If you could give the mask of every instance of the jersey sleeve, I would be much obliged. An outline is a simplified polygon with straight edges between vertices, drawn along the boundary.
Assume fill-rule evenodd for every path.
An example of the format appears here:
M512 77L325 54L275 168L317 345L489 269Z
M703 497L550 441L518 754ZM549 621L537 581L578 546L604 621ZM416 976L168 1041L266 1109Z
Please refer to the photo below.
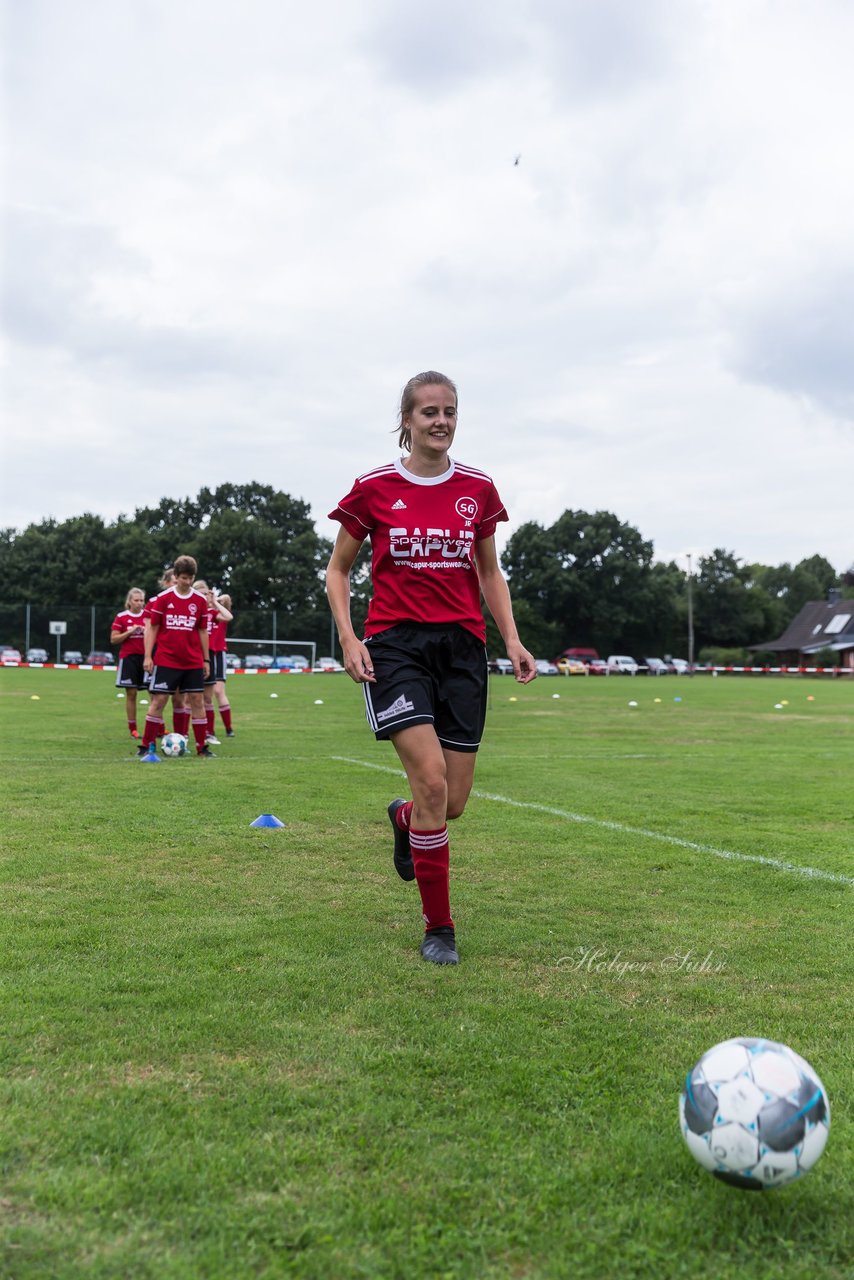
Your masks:
M110 632L123 632L128 629L124 623L124 615L120 613L120 614L116 616L110 627Z
M476 541L484 540L494 535L498 523L508 521L509 517L505 507L495 487L494 483L490 480L486 496L483 519L478 523Z
M370 534L374 526L374 521L370 513L368 500L360 481L356 480L351 490L328 515L329 519L338 521L351 536L361 542Z

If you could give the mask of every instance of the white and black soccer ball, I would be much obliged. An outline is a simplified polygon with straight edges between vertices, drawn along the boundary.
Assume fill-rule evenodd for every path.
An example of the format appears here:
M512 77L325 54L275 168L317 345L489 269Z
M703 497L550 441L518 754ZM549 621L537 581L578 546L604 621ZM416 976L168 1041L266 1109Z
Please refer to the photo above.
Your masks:
M162 754L168 757L177 757L185 755L188 749L188 738L181 734L173 732L167 734L162 738L160 747Z
M826 1144L830 1122L829 1099L818 1075L804 1059L785 1045L764 1039L740 1038L724 1041L707 1051L688 1074L679 1105L681 1129L688 1148L699 1163L719 1179L744 1189L761 1190L782 1186L802 1176L816 1163Z

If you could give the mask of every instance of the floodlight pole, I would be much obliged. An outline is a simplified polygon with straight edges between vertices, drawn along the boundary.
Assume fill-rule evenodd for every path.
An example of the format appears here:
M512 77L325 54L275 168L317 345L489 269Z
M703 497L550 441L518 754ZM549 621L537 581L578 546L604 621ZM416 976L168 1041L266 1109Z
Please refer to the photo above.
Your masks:
M687 581L688 634L688 655L689 673L693 673L694 659L694 637L693 614L692 585L692 557L691 553L687 553L688 568Z

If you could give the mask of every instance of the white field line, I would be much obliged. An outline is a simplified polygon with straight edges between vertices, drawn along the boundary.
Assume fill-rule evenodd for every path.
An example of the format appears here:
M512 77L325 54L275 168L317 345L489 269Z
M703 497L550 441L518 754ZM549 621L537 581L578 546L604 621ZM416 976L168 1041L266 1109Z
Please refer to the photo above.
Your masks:
M593 817L533 802L520 801L504 796L473 789L471 794L478 798L530 811L534 811L561 818L574 823L584 824L657 841L728 860L760 864L777 870L806 878L832 882L854 887L854 877L848 876L761 855L753 855L727 850L639 827ZM333 760L405 778L403 770L348 757L332 756Z

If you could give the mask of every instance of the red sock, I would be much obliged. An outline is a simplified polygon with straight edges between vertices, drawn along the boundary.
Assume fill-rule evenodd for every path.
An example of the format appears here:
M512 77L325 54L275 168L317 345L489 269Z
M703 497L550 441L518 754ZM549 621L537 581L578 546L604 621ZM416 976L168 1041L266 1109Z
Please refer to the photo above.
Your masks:
M212 706L206 709L207 734L210 736L214 736L214 718L215 714Z
M183 736L188 736L190 720L190 711L185 708L177 708L173 710L173 732L179 733Z
M396 824L401 830L408 831L410 828L411 814L414 802L410 801L398 807L395 813L395 820Z
M147 713L144 726L143 746L147 748L156 743L157 737L161 735L165 727L164 722L161 717L154 717Z
M129 731L132 736L137 736L137 723L135 719L128 719L128 725Z
M417 831L410 828L410 840L416 880L421 894L424 921L428 930L444 926L453 927L449 902L449 847L447 825L436 831Z
M205 746L207 733L207 719L192 719L192 725L197 751L200 753Z
M230 732L232 728L232 721L230 704L221 704L219 708L221 717L224 725L227 732Z

